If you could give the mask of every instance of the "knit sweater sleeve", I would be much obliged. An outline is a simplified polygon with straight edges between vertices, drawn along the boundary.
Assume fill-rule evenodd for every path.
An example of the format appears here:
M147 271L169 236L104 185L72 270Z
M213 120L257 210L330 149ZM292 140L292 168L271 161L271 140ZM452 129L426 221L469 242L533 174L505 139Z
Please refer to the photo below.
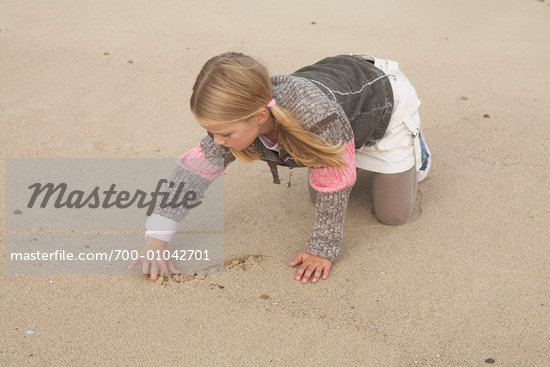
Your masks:
M305 251L316 256L330 259L331 261L335 261L340 251L343 241L343 230L345 215L347 208L350 193L356 180L355 155L354 142L352 138L346 145L342 155L342 159L346 166L340 169L334 167L312 168L309 175L310 184L313 189L317 191L315 207L316 206L315 221L313 230L309 237Z
M175 169L168 181L169 185L162 189L169 194L166 202L178 202L177 197L178 194L177 189L183 184L187 192L192 191L196 193L197 200L203 197L204 193L211 183L218 178L229 164L235 160L234 156L227 148L215 144L210 136L205 136L197 146L184 154L177 160ZM160 207L160 200L158 200L153 213L147 220L146 225L146 237L150 237L159 239L168 242L172 239L177 228L178 223L186 216L190 209L182 205L174 207L170 206Z
M342 246L344 221L348 203L349 195L356 180L355 157L355 151L353 133L349 120L339 104L321 91L318 86L305 78L290 76L274 76L272 80L274 87L274 98L285 108L294 113L304 128L314 132L330 144L335 145L343 144L345 147L342 157L345 167L341 169L333 167L323 167L311 168L309 178L311 186L318 192L315 205L315 222L305 248L307 253L335 261Z

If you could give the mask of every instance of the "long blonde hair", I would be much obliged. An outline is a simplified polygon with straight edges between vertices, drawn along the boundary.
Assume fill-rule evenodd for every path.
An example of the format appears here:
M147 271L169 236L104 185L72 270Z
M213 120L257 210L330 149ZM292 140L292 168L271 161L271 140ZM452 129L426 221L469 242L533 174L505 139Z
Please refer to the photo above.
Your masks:
M267 69L260 63L252 58L241 53L229 52L214 57L207 61L202 68L196 79L190 101L191 112L205 124L227 124L241 122L255 115L259 110L267 105L272 98L272 85ZM287 152L300 164L304 166L329 166L341 168L345 166L341 159L342 152L344 148L344 144L332 145L313 133L302 128L297 118L291 113L278 104L270 108L278 126L278 133L277 140L280 147ZM241 151L231 149L232 154L240 160L247 162L260 159L259 154L250 146Z

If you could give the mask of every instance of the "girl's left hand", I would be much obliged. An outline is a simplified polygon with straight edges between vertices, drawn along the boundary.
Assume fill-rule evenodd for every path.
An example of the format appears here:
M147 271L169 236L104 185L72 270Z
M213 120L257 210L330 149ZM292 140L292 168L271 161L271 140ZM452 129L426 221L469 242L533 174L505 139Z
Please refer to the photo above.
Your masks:
M290 264L291 267L294 267L301 263L302 265L298 268L295 279L299 282L301 280L303 284L307 284L313 273L312 283L315 283L322 277L323 280L327 279L330 270L332 265L332 261L328 259L319 257L304 252L299 253Z

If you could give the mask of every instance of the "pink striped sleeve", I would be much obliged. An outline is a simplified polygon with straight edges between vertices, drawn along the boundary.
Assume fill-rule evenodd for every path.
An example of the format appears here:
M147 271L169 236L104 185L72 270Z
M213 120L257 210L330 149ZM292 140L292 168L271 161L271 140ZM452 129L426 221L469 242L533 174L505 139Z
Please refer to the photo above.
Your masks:
M196 147L181 156L178 160L177 164L182 167L186 168L195 173L208 180L213 181L217 179L224 171L224 166L217 166L211 163L206 157L203 152L200 143Z
M342 160L347 166L341 169L333 167L317 168L311 168L309 178L311 186L317 191L324 193L331 193L336 192L348 187L353 186L356 180L355 152L354 139L352 139L347 144L342 154Z

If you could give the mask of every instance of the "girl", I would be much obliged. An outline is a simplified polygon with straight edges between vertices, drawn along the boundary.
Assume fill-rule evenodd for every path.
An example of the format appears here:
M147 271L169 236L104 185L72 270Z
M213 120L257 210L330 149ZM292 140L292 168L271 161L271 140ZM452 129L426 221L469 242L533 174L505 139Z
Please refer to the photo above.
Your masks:
M311 279L314 284L321 278L326 279L342 245L344 219L349 196L356 179L356 167L373 172L373 200L376 217L383 223L394 225L406 222L412 214L418 183L427 176L431 162L429 152L422 138L418 113L419 102L414 88L400 71L396 62L378 59L366 54L354 54L329 57L289 75L270 76L264 66L245 54L229 52L206 61L196 80L190 102L191 110L199 123L209 132L196 147L182 156L170 181L185 183L200 195L235 158L245 162L261 159L269 164L275 183L279 183L277 166L309 167L309 188L315 192L315 223L304 250L293 259L289 266L299 266L295 278L305 284ZM142 254L149 250L165 250L179 222L186 214L186 208L157 208L147 221L147 239ZM131 263L130 269L141 262L143 274L150 274L154 282L160 273L181 274L170 261L150 261L141 258Z

